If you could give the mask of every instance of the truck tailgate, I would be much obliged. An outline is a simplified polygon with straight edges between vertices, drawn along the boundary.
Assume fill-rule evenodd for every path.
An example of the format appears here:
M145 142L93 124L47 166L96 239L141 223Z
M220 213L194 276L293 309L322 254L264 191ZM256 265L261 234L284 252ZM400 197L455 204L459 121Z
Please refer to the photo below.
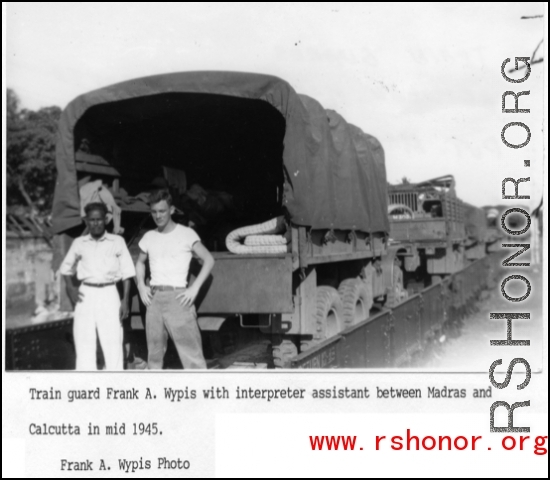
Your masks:
M229 253L212 253L216 261L211 276L204 285L197 303L198 312L202 314L211 313L290 313L294 311L292 295L292 254L270 255L237 255Z

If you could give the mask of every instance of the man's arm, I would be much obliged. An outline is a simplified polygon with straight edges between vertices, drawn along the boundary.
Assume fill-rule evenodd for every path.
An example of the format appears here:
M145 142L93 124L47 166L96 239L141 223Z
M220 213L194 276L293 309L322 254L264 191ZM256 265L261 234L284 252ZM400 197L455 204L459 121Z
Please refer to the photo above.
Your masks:
M146 273L145 263L147 259L147 255L144 251L140 251L135 267L136 272L136 276L138 291L143 302L147 307L150 306L152 298L151 289L145 283L145 271Z
M80 258L77 249L77 243L75 239L73 242L61 264L59 270L60 274L66 277L65 280L66 292L71 302L75 305L81 298L81 294L79 294L78 286L79 286L78 282L74 277L76 270L76 266Z
M120 311L120 320L122 321L129 315L130 309L129 301L130 295L130 290L131 282L130 278L123 279L123 297L121 302Z
M129 308L130 288L131 284L130 279L136 276L136 271L132 259L125 242L121 237L120 240L121 244L120 259L121 278L123 279L123 296L120 308L120 320L122 321L128 316L130 307Z
M75 275L76 271L76 265L80 257L77 250L77 244L76 240L74 240L60 266L59 270L61 274L67 276L71 276Z
M201 287L210 274L214 265L215 261L212 255L202 243L197 241L193 245L192 250L201 261L202 259L202 266L199 274L192 285L182 293L175 297L179 299L181 304L187 306L191 306L194 302L199 292Z

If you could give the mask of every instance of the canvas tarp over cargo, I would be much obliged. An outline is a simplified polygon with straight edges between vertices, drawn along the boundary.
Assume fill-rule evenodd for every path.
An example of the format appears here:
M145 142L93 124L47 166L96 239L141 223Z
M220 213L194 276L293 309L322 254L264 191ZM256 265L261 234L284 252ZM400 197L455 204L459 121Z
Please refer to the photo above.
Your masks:
M199 178L202 186L219 190L257 188L280 184L283 190L282 201L295 224L320 229L360 230L366 232L387 232L389 228L387 216L386 179L383 149L378 141L347 122L334 111L326 110L314 99L296 93L287 82L272 76L230 72L188 72L153 76L123 82L79 96L67 106L61 117L56 148L58 176L54 198L53 219L55 232L62 232L81 223L75 159L75 152L84 138L94 138L100 154L121 172L121 177L142 174L151 179L160 165L183 169L192 177Z

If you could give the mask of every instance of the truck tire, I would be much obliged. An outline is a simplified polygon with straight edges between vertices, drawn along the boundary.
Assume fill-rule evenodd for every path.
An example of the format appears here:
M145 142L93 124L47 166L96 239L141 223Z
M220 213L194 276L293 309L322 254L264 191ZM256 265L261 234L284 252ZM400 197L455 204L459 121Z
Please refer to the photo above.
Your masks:
M408 291L404 287L404 281L402 269L396 265L394 267L392 282L392 286L388 290L386 298L385 306L389 308L393 308L394 307L403 301L408 297Z
M290 367L290 360L298 354L298 350L296 346L292 341L287 339L283 339L280 343L276 345L272 345L272 355L275 368L286 368Z
M339 294L343 307L343 320L344 328L347 328L368 318L370 310L373 304L373 295L372 288L359 278L351 278L342 281L339 287Z
M304 352L311 349L315 344L316 342L312 340L302 340L300 343L300 353Z
M337 334L344 329L343 324L343 306L338 292L335 288L328 286L317 286L315 318L314 321L316 331L314 338L318 343Z

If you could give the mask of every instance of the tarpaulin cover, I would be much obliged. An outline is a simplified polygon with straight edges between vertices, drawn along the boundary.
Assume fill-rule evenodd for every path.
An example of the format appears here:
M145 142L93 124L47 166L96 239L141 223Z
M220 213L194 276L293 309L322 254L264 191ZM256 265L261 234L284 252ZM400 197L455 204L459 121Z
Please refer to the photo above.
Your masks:
M318 229L360 230L366 232L388 232L386 177L383 150L378 141L347 122L336 112L325 109L314 99L298 94L287 82L272 76L233 72L186 72L145 77L113 85L79 96L66 107L60 119L56 148L56 158L58 174L53 205L53 227L56 232L62 232L81 223L75 159L74 127L87 110L94 106L152 95L175 93L220 95L246 99L263 100L280 112L285 122L282 159L285 172L284 203L294 223ZM135 112L136 120L147 113ZM158 102L157 110L162 109L164 104Z

